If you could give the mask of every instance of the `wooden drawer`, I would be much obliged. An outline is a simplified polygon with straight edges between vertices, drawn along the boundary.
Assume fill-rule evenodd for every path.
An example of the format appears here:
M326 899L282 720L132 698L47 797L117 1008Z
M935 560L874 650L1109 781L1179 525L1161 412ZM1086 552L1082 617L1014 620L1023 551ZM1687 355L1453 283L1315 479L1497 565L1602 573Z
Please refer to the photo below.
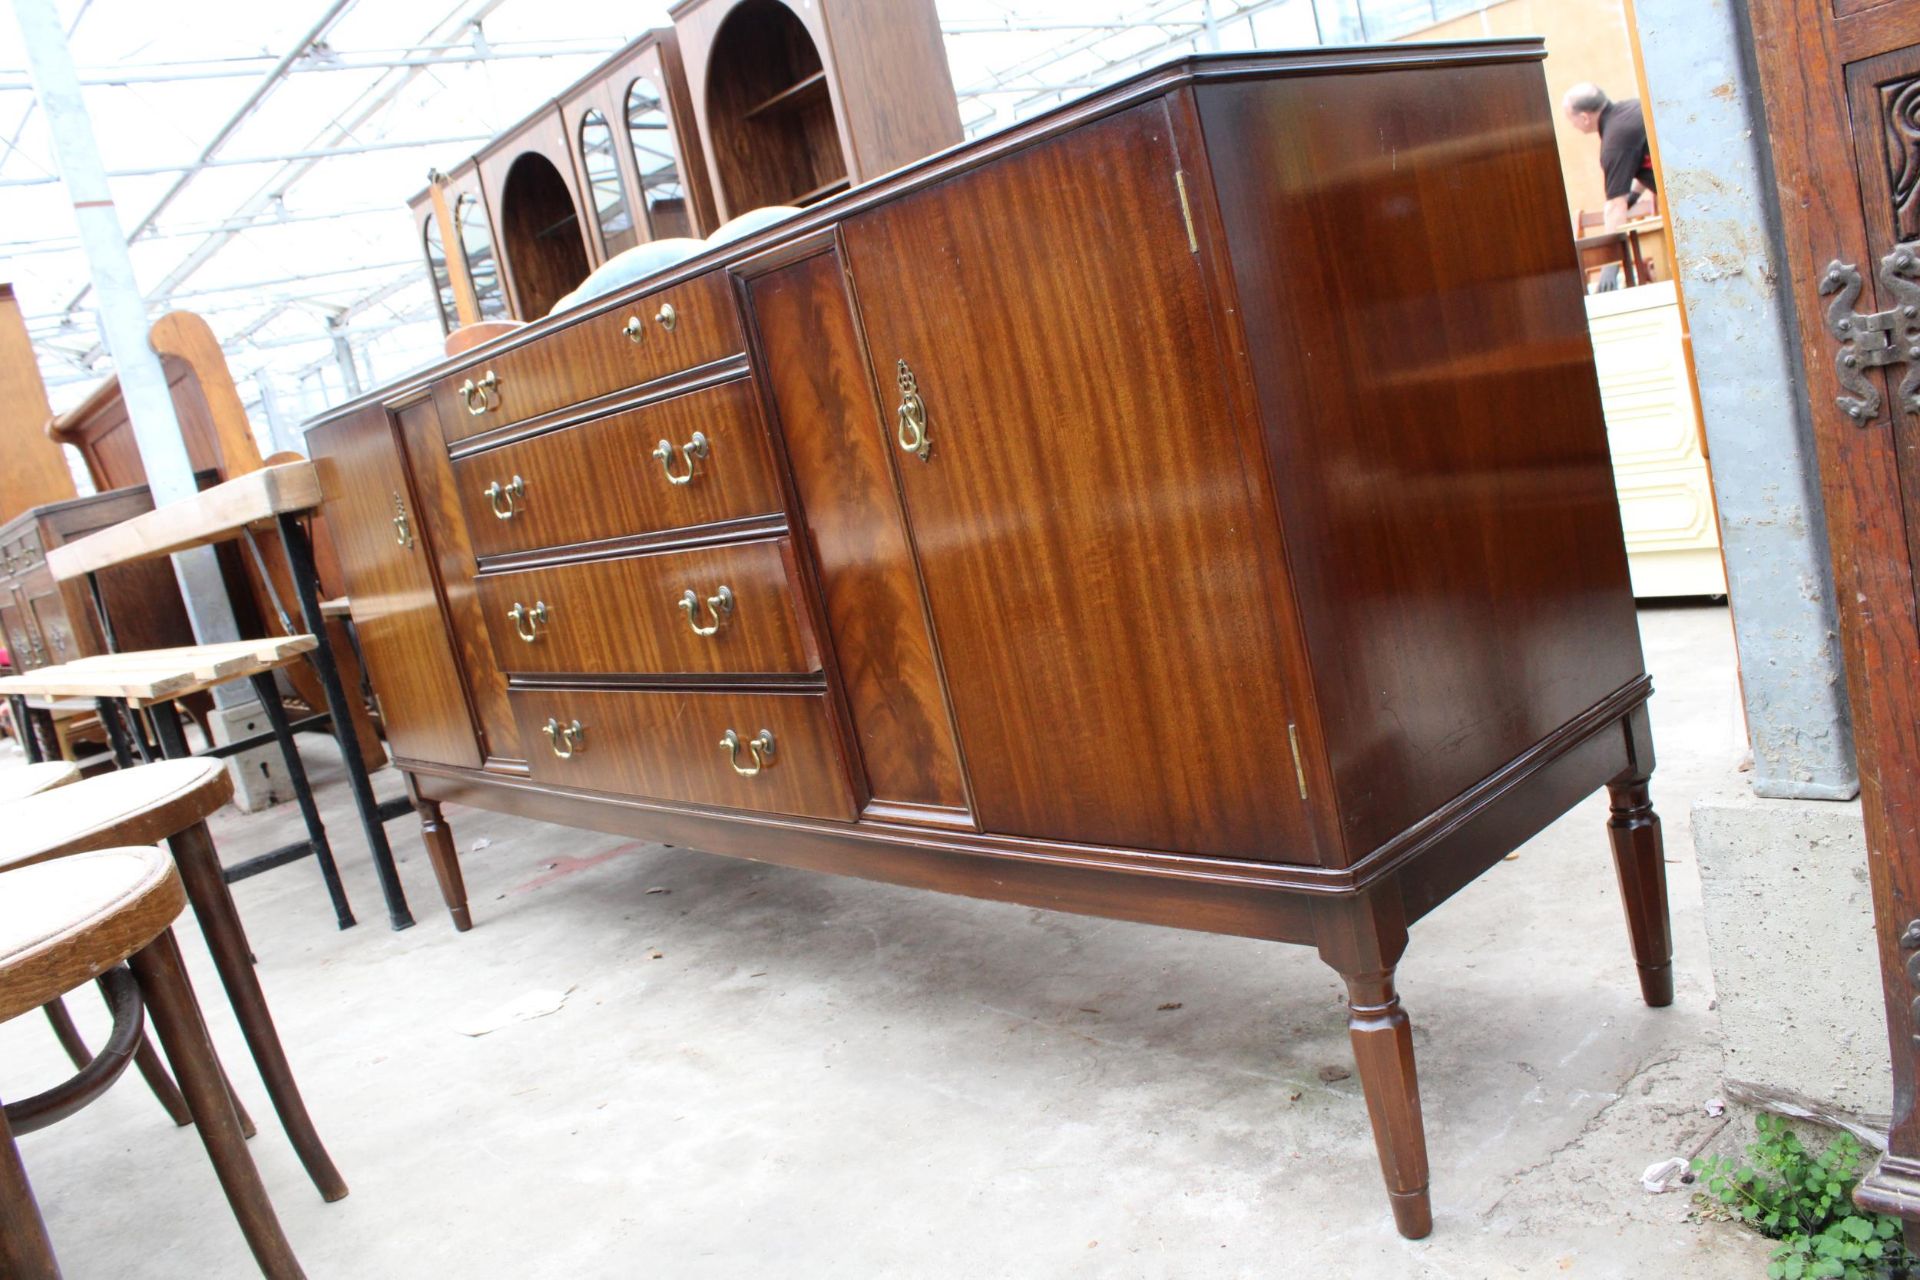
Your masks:
M610 691L514 689L508 693L530 754L533 779L551 784L672 801L845 820L855 817L854 804L826 695L819 693L737 693L721 691ZM764 731L772 735L774 751L754 777L738 774L721 742L728 729L736 733L740 767L755 767L748 743ZM580 725L579 737L556 744L546 728L550 720L559 726Z
M748 380L743 378L454 460L453 471L476 555L480 557L588 542L783 511L783 502ZM655 450L663 440L673 444L672 474L684 477L691 461L692 479L674 484ZM705 456L691 458L684 447L698 436L704 441ZM495 483L505 491L489 496Z
M482 576L475 581L501 667L511 673L806 673L821 669L816 649L796 610L796 583L789 542L783 538L734 545L657 553ZM684 604L688 592L694 593L691 614Z
M744 352L740 323L724 273L712 272L672 288L643 296L628 307L600 314L446 376L434 384L433 394L447 440L455 441Z

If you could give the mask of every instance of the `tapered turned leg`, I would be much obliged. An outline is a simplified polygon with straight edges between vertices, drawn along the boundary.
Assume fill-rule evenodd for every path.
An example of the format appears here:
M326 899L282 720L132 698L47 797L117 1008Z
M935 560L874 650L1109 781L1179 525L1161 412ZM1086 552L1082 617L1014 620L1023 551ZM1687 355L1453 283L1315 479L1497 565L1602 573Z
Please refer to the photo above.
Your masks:
M178 951L171 928L129 959L157 1034L175 1070L207 1153L260 1269L271 1280L294 1280L304 1275L282 1230L247 1147Z
M445 903L457 931L468 931L472 925L463 877L451 831L445 820L439 803L415 796L413 803L421 819L422 837Z
M282 1125L323 1199L333 1202L345 1196L349 1190L323 1145L303 1102L251 961L244 930L219 865L217 855L204 823L197 823L168 840L184 886L245 1039Z
M1423 1238L1432 1231L1428 1164L1412 1042L1410 1022L1395 993L1391 970L1379 974L1345 975L1349 996L1349 1026L1350 1038L1398 1233L1409 1239Z
M1608 828L1625 912L1645 1003L1652 1007L1666 1007L1673 1001L1672 950L1661 821L1651 805L1649 783L1654 763L1646 710L1642 705L1625 724L1633 764L1608 785L1611 811Z
M1316 925L1321 957L1340 974L1347 987L1350 1038L1397 1230L1408 1239L1422 1239L1432 1231L1428 1162L1409 1020L1394 989L1394 971L1408 941L1403 907L1393 886L1386 886L1345 901L1326 904Z

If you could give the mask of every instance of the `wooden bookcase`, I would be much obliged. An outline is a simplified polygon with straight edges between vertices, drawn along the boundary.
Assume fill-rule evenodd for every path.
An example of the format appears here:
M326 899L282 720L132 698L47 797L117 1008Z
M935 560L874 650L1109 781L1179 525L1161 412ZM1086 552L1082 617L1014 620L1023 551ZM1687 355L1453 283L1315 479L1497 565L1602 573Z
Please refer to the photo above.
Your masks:
M963 135L938 21L932 0L684 0L670 11L677 30L720 217L725 220L764 205L808 205L961 141Z

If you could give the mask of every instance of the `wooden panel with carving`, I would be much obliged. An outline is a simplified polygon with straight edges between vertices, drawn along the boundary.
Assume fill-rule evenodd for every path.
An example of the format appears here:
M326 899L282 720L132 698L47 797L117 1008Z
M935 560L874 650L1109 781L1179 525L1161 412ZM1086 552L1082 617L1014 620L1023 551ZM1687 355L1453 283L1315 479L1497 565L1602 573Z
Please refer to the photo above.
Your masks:
M475 552L482 558L783 512L784 505L749 380L742 378L454 459L452 470ZM666 459L652 455L663 440L672 447Z

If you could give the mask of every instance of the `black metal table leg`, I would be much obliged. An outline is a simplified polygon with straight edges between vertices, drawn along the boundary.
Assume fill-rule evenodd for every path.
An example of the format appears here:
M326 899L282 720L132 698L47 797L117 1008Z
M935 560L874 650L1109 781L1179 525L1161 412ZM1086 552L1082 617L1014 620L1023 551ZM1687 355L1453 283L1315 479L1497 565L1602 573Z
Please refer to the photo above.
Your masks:
M42 763L45 758L36 737L36 728L31 717L30 709L24 696L14 695L9 700L16 733L29 763Z
M172 702L154 704L148 708L163 757L170 760L186 758L191 754L186 741L177 709Z
M106 734L117 767L123 769L132 767L133 757L130 739L127 728L121 717L119 705L107 697L96 697L94 701L98 718Z
M309 654L321 682L336 739L369 848L373 866L387 904L391 927L398 931L414 924L382 822L379 806L360 756L350 709L334 658L319 600L311 544L298 517L282 513L276 520L299 600L304 625L315 638L318 646Z
M272 673L259 673L250 677L250 682L278 742L325 886L336 912L338 928L351 928L356 922L345 892L320 814Z

